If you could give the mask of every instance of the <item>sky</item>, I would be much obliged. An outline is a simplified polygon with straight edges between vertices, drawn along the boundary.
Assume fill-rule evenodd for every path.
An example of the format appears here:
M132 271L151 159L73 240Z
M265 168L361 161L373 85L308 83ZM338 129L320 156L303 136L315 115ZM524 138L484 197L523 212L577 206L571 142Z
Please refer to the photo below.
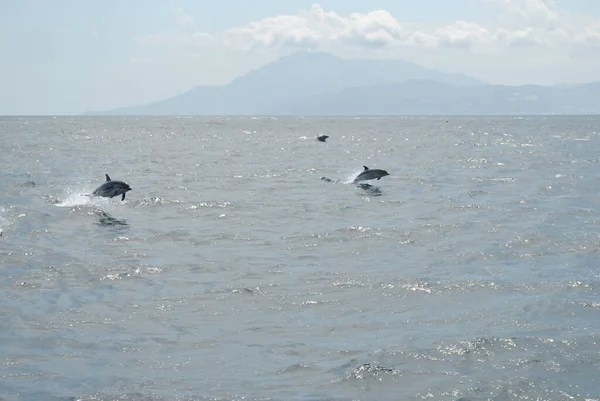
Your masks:
M600 81L600 0L323 0L319 2L296 0L218 0L110 0L92 1L70 0L0 0L0 115L63 115L110 109L155 101L185 92L198 85L222 85L251 70L298 50L325 51L344 58L402 59L447 72L460 72L493 84L517 85L528 84L549 85Z

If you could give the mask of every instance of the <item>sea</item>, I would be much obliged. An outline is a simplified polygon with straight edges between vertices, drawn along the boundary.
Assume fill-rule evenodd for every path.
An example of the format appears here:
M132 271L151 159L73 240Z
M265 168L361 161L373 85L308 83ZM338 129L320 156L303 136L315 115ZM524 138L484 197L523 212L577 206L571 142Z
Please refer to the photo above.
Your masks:
M600 400L600 116L422 117L226 117L126 117L0 117L0 401L112 401L271 400L314 401L461 400ZM88 196L105 181L105 173L132 186L125 199ZM365 166L390 173L382 179L352 183ZM316 141L316 135L329 135L327 142Z

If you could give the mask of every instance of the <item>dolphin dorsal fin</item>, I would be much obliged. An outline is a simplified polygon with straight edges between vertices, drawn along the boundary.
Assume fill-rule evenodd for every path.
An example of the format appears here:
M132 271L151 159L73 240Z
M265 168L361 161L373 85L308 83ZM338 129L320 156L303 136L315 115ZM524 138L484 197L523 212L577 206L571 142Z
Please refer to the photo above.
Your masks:
M368 170L369 168L368 167L363 165L364 169L364 171Z
M108 174L105 174L106 178L106 181L111 181L111 179Z

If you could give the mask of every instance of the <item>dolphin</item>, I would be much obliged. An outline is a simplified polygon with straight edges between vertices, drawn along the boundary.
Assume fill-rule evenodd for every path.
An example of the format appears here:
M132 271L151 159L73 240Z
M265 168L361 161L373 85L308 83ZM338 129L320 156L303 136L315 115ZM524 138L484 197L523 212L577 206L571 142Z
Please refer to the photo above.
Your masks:
M95 190L92 194L92 196L96 196L107 197L111 198L115 196L122 195L122 202L125 198L126 192L133 189L126 183L122 181L112 181L108 174L105 174L107 180Z
M334 183L338 181L337 179L333 179L326 177L322 176L324 177L320 177L320 179L329 183Z
M320 135L315 138L319 141L324 142L326 142L326 139L330 137L327 135Z
M362 172L355 178L353 182L355 183L361 181L376 179L378 180L385 176L390 175L387 171L379 169L370 169L366 166L363 166L364 168L363 172Z

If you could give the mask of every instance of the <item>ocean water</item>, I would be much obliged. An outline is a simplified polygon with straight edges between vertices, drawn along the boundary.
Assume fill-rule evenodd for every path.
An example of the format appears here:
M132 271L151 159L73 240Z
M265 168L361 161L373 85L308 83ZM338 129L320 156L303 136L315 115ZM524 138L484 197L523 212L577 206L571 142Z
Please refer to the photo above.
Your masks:
M600 400L600 117L363 117L359 118L243 117L1 117L0 122L0 400L147 400ZM125 200L86 197L104 181L104 173L133 186ZM365 166L386 169L390 175L361 188L350 182ZM314 140L319 133L331 136L325 144Z

